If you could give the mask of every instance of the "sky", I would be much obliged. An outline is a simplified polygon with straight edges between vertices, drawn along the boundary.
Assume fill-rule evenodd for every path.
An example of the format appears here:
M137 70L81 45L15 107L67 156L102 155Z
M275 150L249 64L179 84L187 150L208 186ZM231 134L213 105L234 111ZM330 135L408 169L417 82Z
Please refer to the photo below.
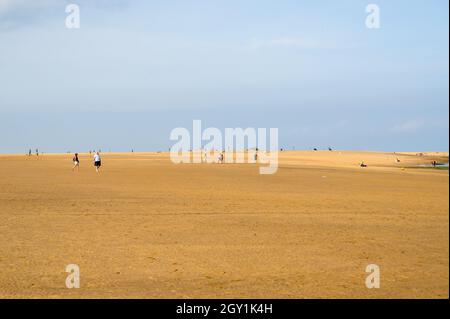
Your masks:
M166 151L174 142L169 139L171 130L180 126L192 130L192 120L202 120L203 127L279 128L279 146L288 149L334 148L346 150L408 151L448 151L449 145L449 42L449 2L445 0L416 1L406 0L340 0L301 1L297 0L160 0L0 0L0 153L24 153L30 148L48 152L86 151L100 148L105 151ZM80 7L80 29L66 29L66 5L74 3ZM375 3L380 9L380 29L369 29L366 25L366 5Z

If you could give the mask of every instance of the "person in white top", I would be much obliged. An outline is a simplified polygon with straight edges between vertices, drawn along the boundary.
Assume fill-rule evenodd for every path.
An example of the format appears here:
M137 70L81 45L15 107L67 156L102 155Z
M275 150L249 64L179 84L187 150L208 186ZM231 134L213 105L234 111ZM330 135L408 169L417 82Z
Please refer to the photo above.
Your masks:
M96 152L94 156L94 165L96 169L97 174L98 173L100 169L101 165L101 158L99 152Z

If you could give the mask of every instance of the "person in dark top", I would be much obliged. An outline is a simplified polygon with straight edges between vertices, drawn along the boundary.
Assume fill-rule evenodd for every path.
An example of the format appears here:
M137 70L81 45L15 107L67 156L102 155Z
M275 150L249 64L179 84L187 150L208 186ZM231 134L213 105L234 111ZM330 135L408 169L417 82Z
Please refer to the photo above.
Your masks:
M75 153L73 159L73 161L74 165L72 170L73 170L74 172L75 168L79 171L79 166L80 162L78 157L78 153Z

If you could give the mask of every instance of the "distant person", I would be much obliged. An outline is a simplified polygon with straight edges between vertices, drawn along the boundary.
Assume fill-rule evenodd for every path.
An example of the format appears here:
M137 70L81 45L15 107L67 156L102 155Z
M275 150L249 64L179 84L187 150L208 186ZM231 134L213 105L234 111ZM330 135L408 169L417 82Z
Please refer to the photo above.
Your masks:
M360 165L360 167L367 167L367 165L363 162L361 162Z
M258 158L258 154L259 153L255 152L254 157L254 161L257 162Z
M39 150L37 149L34 151L36 152L36 156L39 156Z
M314 148L314 151L318 151L318 149L316 148Z
M435 167L437 166L437 162L435 160L432 162L432 166Z
M94 156L94 165L96 169L96 171L98 174L101 166L101 158L99 152L96 152Z
M73 163L74 165L72 169L74 171L76 167L77 171L79 171L79 167L80 163L78 156L78 153L75 153L73 159Z
M399 163L400 163L400 159L398 158L396 158L396 162Z
M31 156L32 154L32 150L30 149L29 148L28 156Z
M332 148L330 147L327 148L329 149L327 150L332 151Z

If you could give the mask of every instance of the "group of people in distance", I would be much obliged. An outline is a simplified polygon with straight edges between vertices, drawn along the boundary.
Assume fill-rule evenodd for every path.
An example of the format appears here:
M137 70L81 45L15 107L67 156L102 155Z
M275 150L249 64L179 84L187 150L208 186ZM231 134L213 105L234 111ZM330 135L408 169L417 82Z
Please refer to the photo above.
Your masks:
M220 152L217 158L217 163L224 163L224 151ZM202 161L206 163L208 162L208 156L209 152L205 151L202 151Z
M28 154L28 156L32 156L32 151L33 150L29 149ZM36 156L39 156L39 151L37 148L35 151Z
M224 162L225 164L225 151L221 151L223 152L220 152L217 158L217 163L223 164ZM208 161L208 156L209 152L205 151L203 151L203 160L206 164ZM258 159L258 154L259 153L255 152L254 157L254 161L257 161Z
M94 161L94 166L96 170L97 173L99 173L101 165L101 160L100 153L95 151L93 159ZM78 172L79 171L80 163L79 156L78 158L78 153L75 153L73 159L73 161L74 165L72 169L74 172L76 168Z

